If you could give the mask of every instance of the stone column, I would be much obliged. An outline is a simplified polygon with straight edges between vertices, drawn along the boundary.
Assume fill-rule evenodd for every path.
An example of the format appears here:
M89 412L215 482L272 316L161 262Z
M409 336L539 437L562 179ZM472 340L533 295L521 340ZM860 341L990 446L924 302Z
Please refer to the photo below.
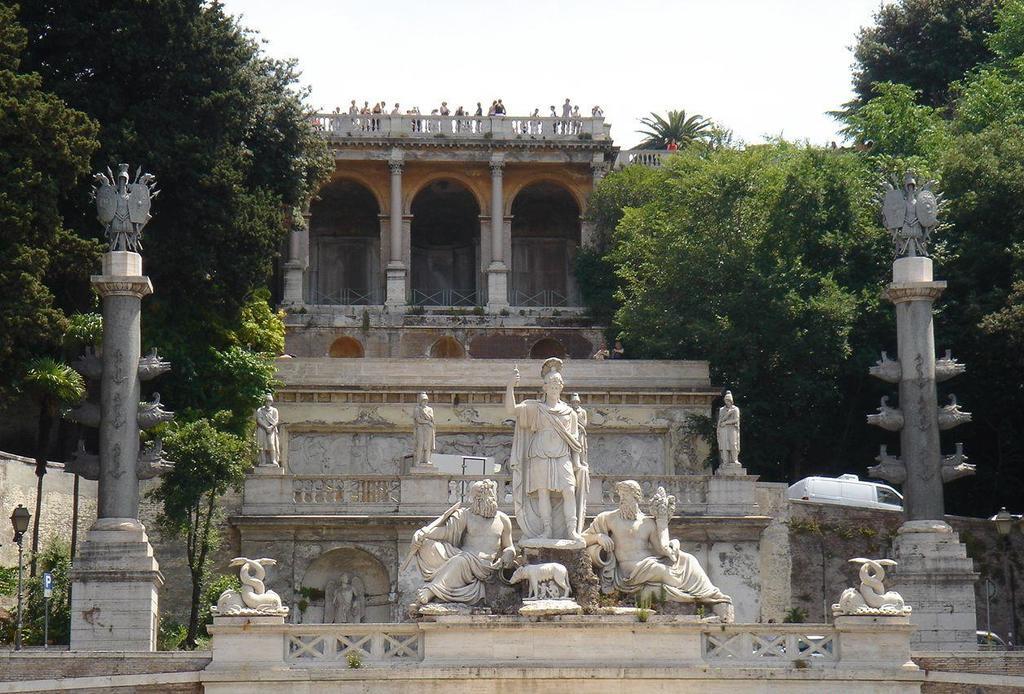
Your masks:
M309 264L308 250L309 240L309 208L307 204L302 210L300 219L292 219L292 229L289 236L289 249L288 258L284 265L284 276L283 303L287 305L300 305L304 303L304 294L305 274Z
M390 307L405 307L407 298L407 269L402 257L402 228L403 224L402 205L402 175L404 163L400 151L392 151L392 156L388 163L391 172L390 187L390 260L387 267L387 280L386 305Z
M497 154L491 157L490 163L492 187L491 194L491 262L487 271L487 309L492 313L508 307L508 267L505 260L505 236L503 186L503 176L504 160L503 155Z
M140 378L139 371L141 332L140 318L141 298L153 292L149 278L142 274L142 259L136 252L108 252L103 259L103 274L91 279L103 301L103 343L99 440L98 519L88 532L71 572L72 592L70 649L75 650L151 651L156 649L158 591L164 582L142 524L138 521L139 497L138 479Z

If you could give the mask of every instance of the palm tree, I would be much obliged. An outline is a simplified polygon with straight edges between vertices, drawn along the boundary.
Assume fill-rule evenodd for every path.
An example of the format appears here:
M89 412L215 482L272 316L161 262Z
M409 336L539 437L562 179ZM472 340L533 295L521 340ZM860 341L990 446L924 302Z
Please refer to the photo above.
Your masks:
M681 147L698 140L701 140L711 135L712 122L698 113L688 117L685 110L670 110L665 118L655 113L651 113L649 117L641 118L640 123L646 128L636 131L647 137L636 149L666 149L670 141L674 140Z
M81 376L68 365L49 357L40 357L29 362L27 370L22 382L24 388L39 405L39 418L37 432L35 473L37 477L37 487L31 551L30 576L36 576L36 559L39 543L39 532L43 484L43 478L47 471L47 462L48 442L54 419L58 416L61 406L76 403L83 398L85 391L84 381Z

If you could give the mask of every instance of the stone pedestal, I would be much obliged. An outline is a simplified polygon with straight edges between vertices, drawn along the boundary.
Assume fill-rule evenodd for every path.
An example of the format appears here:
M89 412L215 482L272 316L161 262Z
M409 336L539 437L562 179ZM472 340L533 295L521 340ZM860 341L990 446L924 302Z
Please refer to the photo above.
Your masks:
M494 262L488 267L487 274L487 311L490 313L496 313L502 309L509 307L508 292L508 275L509 271L505 264L500 262Z
M72 592L70 650L108 651L155 651L158 628L158 592L164 581L142 524L132 518L100 518L91 528L79 550L71 572Z
M389 307L403 307L407 304L406 297L406 268L401 262L391 262L386 269L387 280L387 284L385 304Z
M715 474L719 476L743 476L747 474L746 468L742 466L738 461L734 463L721 463L715 472Z
M269 615L267 616L216 616L208 630L214 637L212 641L213 661L210 666L215 669L255 663L268 668L284 666L284 651L279 629L283 629L285 625L285 616Z
M304 303L303 291L304 277L304 268L301 262L293 260L284 263L284 282L282 303L286 305L300 305Z
M978 576L963 544L949 525L940 521L909 521L900 528L894 543L894 557L898 564L894 569L893 590L900 593L913 610L909 620L919 628L911 638L915 650L975 650L977 625L974 584Z
M520 544L524 555L530 564L537 564L550 562L561 564L567 569L569 582L572 591L571 596L576 606L589 610L597 608L600 591L598 579L593 569L593 565L585 549L581 548L529 547L530 543L538 543L537 540L528 540Z
M757 476L746 476L745 472L737 474L721 473L709 478L707 498L708 513L722 515L734 515L743 516L752 515L757 511L756 492Z

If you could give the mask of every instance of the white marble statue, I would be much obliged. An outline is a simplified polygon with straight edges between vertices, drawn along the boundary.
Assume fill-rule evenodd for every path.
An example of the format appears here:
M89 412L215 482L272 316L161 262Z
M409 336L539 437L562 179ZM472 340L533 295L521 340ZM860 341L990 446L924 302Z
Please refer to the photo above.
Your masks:
M414 465L421 466L430 465L430 458L435 449L435 429L433 408L428 405L428 397L426 393L419 393L418 402L413 414L414 430Z
M528 581L528 591L527 600L552 598L557 599L569 598L571 591L566 566L558 563L551 562L538 564L525 564L516 568L509 582L514 584L524 580Z
M637 594L679 602L693 602L711 605L714 612L723 622L732 622L734 613L731 598L720 591L711 581L695 557L681 550L678 540L669 539L668 522L674 512L675 498L666 494L660 487L650 502L653 517L645 515L640 508L642 489L636 481L626 480L615 484L619 499L619 509L598 514L584 534L589 554L599 573L602 591L608 593L615 591L626 594Z
M366 597L366 591L361 579L357 576L353 577L346 573L342 573L337 580L330 581L325 588L324 623L361 623L365 620Z
M265 566L276 565L276 560L267 558L255 559L240 557L232 560L230 566L240 566L240 576L241 586L240 590L228 589L221 594L216 605L211 611L216 616L259 615L288 615L289 608L283 605L280 597L276 592L267 589L263 580L266 576Z
M724 396L724 405L719 409L716 427L717 440L719 449L721 466L736 468L741 465L738 458L740 450L740 410L734 403L731 391L727 391Z
M256 441L259 452L259 466L280 466L280 447L278 427L280 419L278 410L273 406L273 397L268 393L264 399L264 404L254 412L254 416L256 423Z
M513 566L516 551L512 539L511 518L498 509L497 484L491 480L480 480L469 486L469 507L455 506L428 526L414 533L412 551L426 585L417 592L418 604L424 605L433 600L454 603L476 604L485 597L484 581L490 578L496 569Z
M522 531L524 544L538 539L563 540L577 543L582 542L581 532L584 518L589 473L577 411L559 399L563 388L562 360L550 357L542 366L544 400L527 399L517 404L513 388L519 383L520 375L516 367L506 390L505 409L516 421L509 464L513 474L513 496L517 521Z
M884 587L885 567L895 566L898 562L888 559L873 560L864 558L855 558L850 561L861 565L859 576L861 584L858 588L848 588L842 593L839 603L832 606L833 616L861 615L872 616L904 616L910 614L912 608L906 605L901 595L894 591L886 592Z

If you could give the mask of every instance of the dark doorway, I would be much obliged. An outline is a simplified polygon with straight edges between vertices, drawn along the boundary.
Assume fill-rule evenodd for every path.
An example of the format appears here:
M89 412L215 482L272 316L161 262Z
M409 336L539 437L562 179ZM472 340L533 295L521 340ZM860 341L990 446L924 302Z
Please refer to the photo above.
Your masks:
M479 251L480 227L478 204L474 196L459 183L448 180L439 180L428 185L417 194L411 205L412 219L410 234L412 263L410 303L414 305L443 306L478 305Z
M352 305L379 304L381 292L379 267L380 239L379 207L372 193L359 183L339 179L324 186L310 207L308 303Z
M572 195L557 184L542 182L525 187L518 193L512 204L512 261L510 283L510 303L515 306L570 306L578 304L573 266L580 239L580 209Z

